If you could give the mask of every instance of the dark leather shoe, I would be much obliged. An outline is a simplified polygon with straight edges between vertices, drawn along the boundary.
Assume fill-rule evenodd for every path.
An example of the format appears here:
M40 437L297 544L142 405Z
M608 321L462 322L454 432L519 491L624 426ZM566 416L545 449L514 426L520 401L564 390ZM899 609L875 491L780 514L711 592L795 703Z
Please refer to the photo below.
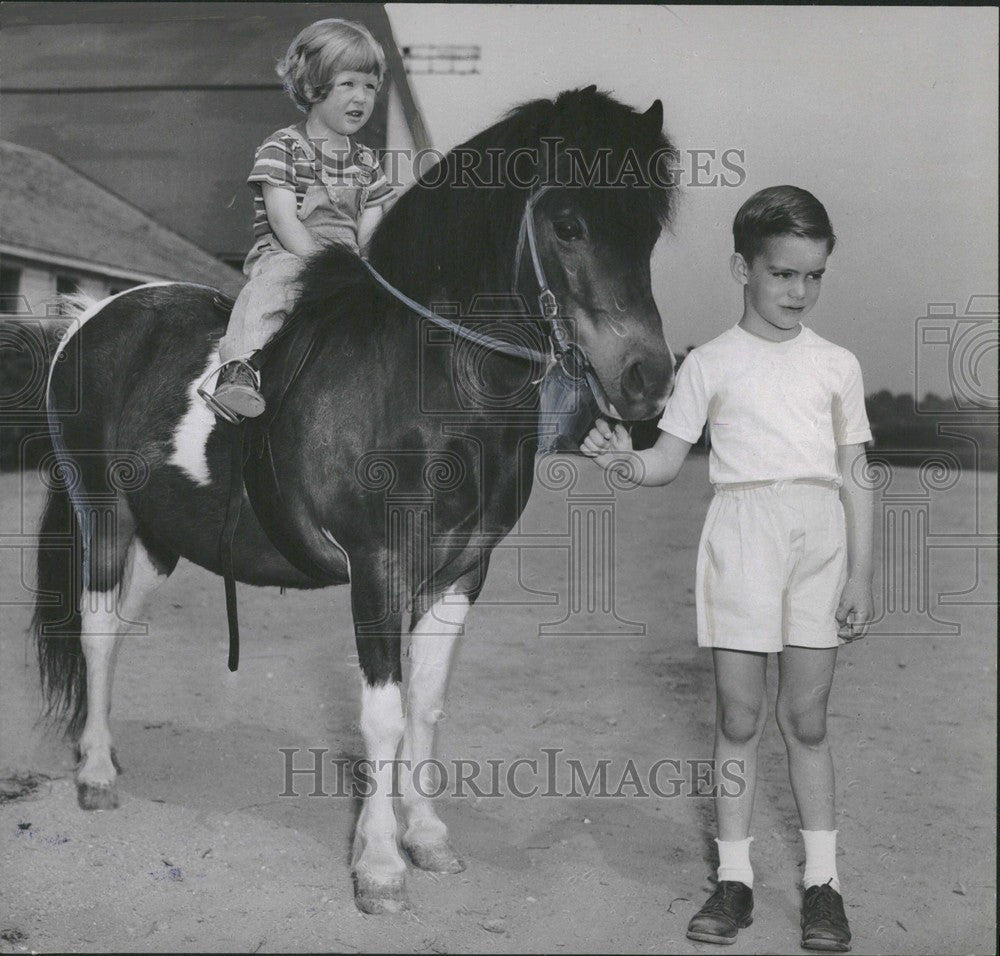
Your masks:
M220 372L212 403L213 410L218 411L218 406L234 417L251 418L259 416L265 409L265 401L258 391L258 378L245 362L237 360L226 364Z
M828 884L810 886L805 889L801 919L803 948L818 951L845 953L850 951L851 934L845 912L841 895Z
M737 881L720 881L713 893L699 911L694 915L689 923L686 936L690 939L724 945L734 943L739 929L750 926L752 922L753 900L752 889Z

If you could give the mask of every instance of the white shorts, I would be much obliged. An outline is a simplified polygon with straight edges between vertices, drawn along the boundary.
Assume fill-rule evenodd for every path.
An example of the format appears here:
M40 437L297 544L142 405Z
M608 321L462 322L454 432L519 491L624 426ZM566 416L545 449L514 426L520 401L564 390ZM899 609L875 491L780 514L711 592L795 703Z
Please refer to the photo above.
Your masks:
M846 642L838 638L835 614L847 577L846 522L837 487L833 482L779 481L764 485L718 486L707 515L698 552L696 591L698 646L761 652L779 652L787 645L830 649Z

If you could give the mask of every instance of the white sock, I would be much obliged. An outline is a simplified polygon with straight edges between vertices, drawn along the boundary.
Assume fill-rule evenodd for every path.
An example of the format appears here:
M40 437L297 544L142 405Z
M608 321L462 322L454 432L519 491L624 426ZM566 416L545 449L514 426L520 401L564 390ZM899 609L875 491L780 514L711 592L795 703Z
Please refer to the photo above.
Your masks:
M720 864L717 873L718 880L737 881L752 889L753 885L753 873L749 858L749 846L753 839L749 837L743 840L735 841L724 841L716 839L719 854Z
M840 887L836 864L836 844L837 830L800 830L805 844L806 859L803 880L804 888L829 882L833 889L840 893Z

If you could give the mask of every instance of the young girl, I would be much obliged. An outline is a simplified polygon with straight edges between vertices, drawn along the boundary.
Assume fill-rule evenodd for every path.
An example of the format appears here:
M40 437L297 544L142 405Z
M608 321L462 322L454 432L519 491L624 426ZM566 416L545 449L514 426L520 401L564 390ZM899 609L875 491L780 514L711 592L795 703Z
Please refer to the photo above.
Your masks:
M220 344L221 367L214 395L202 394L214 412L231 421L260 415L265 410L257 373L247 361L281 325L294 301L296 280L304 258L333 242L343 243L356 252L364 245L393 195L373 152L354 139L370 118L386 69L383 49L364 26L346 20L325 19L306 27L294 40L276 69L290 97L307 118L298 124L276 131L258 148L248 182L254 194L254 243L242 269L249 279L235 303L226 334Z
M833 764L825 726L838 645L863 637L873 613L871 589L873 521L871 491L859 483L857 467L871 438L857 358L799 324L818 301L821 279L836 239L824 206L806 190L785 186L765 189L748 199L735 218L732 272L745 291L741 322L686 357L659 426L663 433L654 448L633 454L626 430L599 420L581 448L602 466L627 469L636 484L661 485L673 480L707 420L711 429L710 479L715 486L698 553L696 596L699 646L712 648L716 687L715 766L738 760L747 784L741 795L716 797L720 865L716 890L688 925L688 938L727 945L753 920L753 874L749 854L757 752L767 712L765 676L768 652L778 652L779 668L776 719L786 745L791 787L799 812L806 857L801 925L803 948L846 953L851 939L837 875Z

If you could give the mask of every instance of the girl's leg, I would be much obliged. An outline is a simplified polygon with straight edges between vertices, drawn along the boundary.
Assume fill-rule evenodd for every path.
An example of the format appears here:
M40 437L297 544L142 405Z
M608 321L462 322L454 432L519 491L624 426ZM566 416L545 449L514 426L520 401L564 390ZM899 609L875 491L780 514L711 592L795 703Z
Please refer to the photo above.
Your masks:
M254 266L249 280L237 297L225 335L220 343L220 359L222 363L246 357L262 347L281 326L294 303L296 292L296 282L303 263L299 257L287 252L275 252L262 257Z
M747 787L737 796L728 796L717 790L715 801L720 840L726 842L747 840L749 835L756 781L757 751L767 713L766 688L767 654L732 650L713 649L715 670L717 705L714 757L717 774L726 761L738 761Z
M826 727L827 704L833 677L838 648L811 648L787 646L779 656L779 684L776 708L776 719L787 749L790 780L803 831L832 831L835 825L834 812L834 772Z

